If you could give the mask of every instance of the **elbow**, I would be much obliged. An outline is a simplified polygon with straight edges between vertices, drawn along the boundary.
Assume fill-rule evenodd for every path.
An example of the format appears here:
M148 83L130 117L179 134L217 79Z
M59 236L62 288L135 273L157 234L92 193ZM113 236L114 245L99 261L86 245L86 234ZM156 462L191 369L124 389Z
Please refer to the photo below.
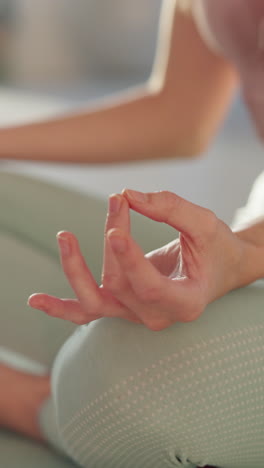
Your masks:
M196 158L204 156L206 153L210 144L210 138L201 134L199 131L190 131L186 137L181 140L181 141L175 144L174 150L175 154L180 152L183 158Z
M173 131L169 139L170 141L170 146L169 151L172 158L175 157L186 159L194 159L202 157L206 154L211 142L212 136L204 133L200 128L194 129L189 128L188 131L183 131L179 132L177 131Z
M164 95L163 90L152 89L151 96L155 106L154 110L156 117L153 121L156 131L156 135L162 145L165 152L173 157L184 158L196 158L202 156L206 153L217 130L217 125L214 120L200 112L200 113L187 112L180 103L176 110L171 99L169 100Z
M207 151L213 136L216 131L216 126L212 120L206 115L199 113L188 112L180 102L176 109L173 101L164 88L152 85L148 85L145 91L150 103L152 128L152 135L155 135L152 143L156 143L155 147L152 146L152 157L155 157L155 153L158 153L158 157L184 158L197 158L204 155Z

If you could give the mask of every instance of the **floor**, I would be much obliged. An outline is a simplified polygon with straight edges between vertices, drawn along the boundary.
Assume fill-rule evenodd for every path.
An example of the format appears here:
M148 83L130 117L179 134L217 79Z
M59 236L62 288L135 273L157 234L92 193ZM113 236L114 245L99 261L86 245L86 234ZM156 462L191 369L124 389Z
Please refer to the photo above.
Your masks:
M128 164L91 166L84 167L79 165L62 166L58 165L2 162L2 169L25 172L41 178L71 187L78 190L95 193L102 197L114 192L119 192L122 188L127 187L148 191L164 189L173 191L182 196L196 203L214 210L225 222L230 222L235 209L245 203L251 186L257 175L264 169L264 150L256 138L245 110L239 98L235 100L232 110L218 136L207 153L200 158L188 161L180 160L166 160L159 162ZM85 84L72 88L34 91L0 88L0 104L1 108L0 125L29 121L73 109L86 106L89 102L110 93L123 89L130 84L129 80L100 82Z

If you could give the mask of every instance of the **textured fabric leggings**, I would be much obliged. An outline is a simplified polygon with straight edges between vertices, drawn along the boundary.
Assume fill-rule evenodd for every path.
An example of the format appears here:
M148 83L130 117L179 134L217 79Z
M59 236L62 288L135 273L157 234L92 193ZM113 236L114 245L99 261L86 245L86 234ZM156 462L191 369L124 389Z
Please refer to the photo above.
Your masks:
M57 357L52 372L53 398L43 408L41 416L42 427L48 438L62 447L64 451L83 467L92 468L158 468L180 466L186 467L210 465L226 468L259 468L264 466L264 319L263 315L264 293L263 284L259 283L235 292L210 305L198 321L187 324L177 324L162 332L152 332L141 326L118 319L103 319L78 329L62 348ZM56 418L57 434L54 425Z

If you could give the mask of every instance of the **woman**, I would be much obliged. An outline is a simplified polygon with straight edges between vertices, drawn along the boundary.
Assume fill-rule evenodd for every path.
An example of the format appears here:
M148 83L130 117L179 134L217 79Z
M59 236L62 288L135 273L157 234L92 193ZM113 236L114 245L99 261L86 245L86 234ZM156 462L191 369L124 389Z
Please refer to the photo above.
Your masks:
M263 386L260 364L263 352L261 293L254 289L254 297L260 300L254 307L249 320L247 303L237 312L234 307L236 296L228 296L221 301L214 302L199 319L192 323L179 325L177 321L185 322L197 319L207 305L232 289L243 286L263 276L262 222L234 234L211 213L166 193L150 195L141 202L135 198L136 193L126 192L121 196L111 197L106 232L103 288L98 288L84 264L74 237L66 232L59 235L63 268L76 293L78 301L63 301L45 296L34 296L29 304L55 315L83 324L102 316L126 318L135 325L116 319L103 319L88 327L82 327L63 348L56 361L53 371L53 401L49 400L42 406L48 394L48 379L38 380L33 403L27 405L27 418L31 423L23 431L38 438L47 438L83 466L137 466L202 466L209 463L219 466L262 466L263 456L261 390ZM175 241L145 258L129 236L128 206L158 221L166 221L182 233L180 241ZM230 95L230 84L234 78L226 80L226 70L220 88L225 89L225 96ZM10 411L5 410L4 424L19 430L18 422L10 422ZM217 96L218 108L215 124L223 110L223 99ZM205 124L203 136L212 133L211 121L209 127ZM40 429L36 417L41 405ZM251 301L249 289L243 300ZM58 427L52 422L56 410ZM182 24L190 24L190 20L182 17ZM152 330L162 330L158 335ZM143 328L138 322L148 326Z

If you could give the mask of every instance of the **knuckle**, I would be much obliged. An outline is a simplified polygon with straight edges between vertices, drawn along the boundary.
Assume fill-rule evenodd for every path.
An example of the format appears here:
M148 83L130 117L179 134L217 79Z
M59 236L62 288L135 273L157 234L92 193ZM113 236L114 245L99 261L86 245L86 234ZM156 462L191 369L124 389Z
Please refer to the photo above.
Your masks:
M175 198L177 199L178 197L173 193L167 190L163 190L165 191L161 191L161 195L162 194L165 201L166 202L170 203L171 202L175 202Z
M89 321L89 317L99 317L101 314L103 306L103 302L101 298L97 296L92 296L91 298L88 294L88 296L81 298L80 302L82 310L80 314L81 320L82 318L87 321L85 322Z
M174 214L181 206L183 202L183 199L168 191L164 191L163 193L164 197L164 203L166 207L166 221L168 224L170 220Z
M182 200L182 199L173 193L168 191L169 190L165 190L163 193L164 203L168 212L169 213L173 212L178 207Z
M198 249L201 251L208 247L208 242L213 241L215 238L217 233L218 225L219 220L218 219L216 215L212 211L207 209L203 209L202 218L201 216L199 232L194 236L195 243Z
M207 236L211 237L215 235L217 230L218 220L218 219L215 213L208 209L204 209L203 217L203 221L204 231Z

